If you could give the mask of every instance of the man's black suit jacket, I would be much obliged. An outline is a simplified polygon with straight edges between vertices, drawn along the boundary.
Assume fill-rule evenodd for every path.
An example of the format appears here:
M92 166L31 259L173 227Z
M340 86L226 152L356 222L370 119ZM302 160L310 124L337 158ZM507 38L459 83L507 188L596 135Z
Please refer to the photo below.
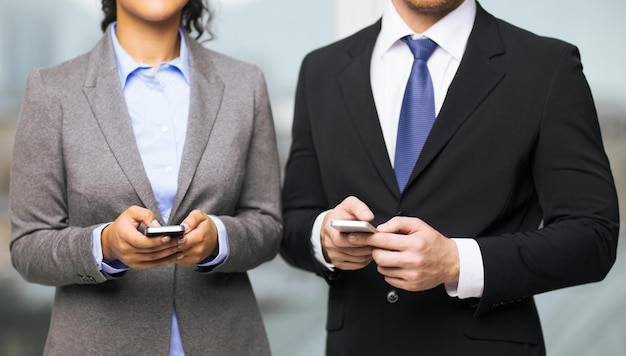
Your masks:
M616 191L603 145L593 100L583 72L577 47L557 40L539 37L494 18L478 6L475 23L463 58L406 189L400 194L384 143L370 85L370 64L373 47L380 28L379 22L343 40L309 54L302 63L297 91L292 146L285 174L283 198L285 233L281 254L290 264L326 276L330 286L327 326L327 353L331 355L417 354L432 355L524 355L545 353L543 339L533 294L603 279L615 260L619 222ZM398 215L419 217L448 237L475 237L484 260L484 293L481 299L464 300L448 297L443 286L422 292L403 292L385 283L373 262L363 270L325 273L314 260L309 239L315 217L351 195L360 198L374 211L376 225ZM395 290L397 301L387 296Z

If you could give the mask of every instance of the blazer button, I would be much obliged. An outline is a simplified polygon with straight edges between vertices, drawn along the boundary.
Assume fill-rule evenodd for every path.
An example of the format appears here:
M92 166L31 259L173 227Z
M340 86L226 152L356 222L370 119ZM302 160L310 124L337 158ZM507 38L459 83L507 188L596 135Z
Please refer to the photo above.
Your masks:
M399 298L399 296L396 290L390 290L387 295L387 299L388 303L393 304L397 302Z

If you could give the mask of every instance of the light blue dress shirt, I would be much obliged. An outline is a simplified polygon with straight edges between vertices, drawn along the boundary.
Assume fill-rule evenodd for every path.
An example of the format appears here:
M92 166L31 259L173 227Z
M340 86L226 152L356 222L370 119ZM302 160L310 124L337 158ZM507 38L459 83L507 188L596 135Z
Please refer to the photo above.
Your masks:
M112 38L121 84L143 166L149 179L159 209L165 223L168 223L174 198L177 190L179 169L186 136L190 96L190 83L188 51L184 36L180 33L180 56L169 62L160 63L157 68L136 62L121 46L117 38L114 24ZM120 261L104 261L101 246L101 232L109 224L103 224L93 231L93 253L101 271L112 275L126 271L129 268ZM221 263L228 257L228 238L224 224L218 217L209 215L216 225L218 232L218 253L200 262L198 266L213 266ZM173 308L171 339L169 356L184 355L176 314Z

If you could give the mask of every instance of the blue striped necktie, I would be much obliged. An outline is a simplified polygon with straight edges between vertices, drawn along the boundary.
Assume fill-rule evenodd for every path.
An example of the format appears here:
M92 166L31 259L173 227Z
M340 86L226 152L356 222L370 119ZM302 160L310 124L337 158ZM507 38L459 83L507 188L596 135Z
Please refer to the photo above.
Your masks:
M410 76L404 94L399 121L395 154L394 169L400 192L404 190L434 122L435 118L434 92L432 82L427 65L428 58L432 55L437 46L435 42L427 38L423 38L415 40L409 36L401 38L410 48L414 56L414 60Z

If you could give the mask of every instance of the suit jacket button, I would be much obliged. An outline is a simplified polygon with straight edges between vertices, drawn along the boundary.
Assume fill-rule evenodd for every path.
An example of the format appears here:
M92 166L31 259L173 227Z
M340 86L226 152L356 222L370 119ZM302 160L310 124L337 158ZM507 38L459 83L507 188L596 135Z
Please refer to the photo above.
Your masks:
M390 290L387 295L387 299L388 303L393 304L397 302L399 298L399 296L396 290Z

